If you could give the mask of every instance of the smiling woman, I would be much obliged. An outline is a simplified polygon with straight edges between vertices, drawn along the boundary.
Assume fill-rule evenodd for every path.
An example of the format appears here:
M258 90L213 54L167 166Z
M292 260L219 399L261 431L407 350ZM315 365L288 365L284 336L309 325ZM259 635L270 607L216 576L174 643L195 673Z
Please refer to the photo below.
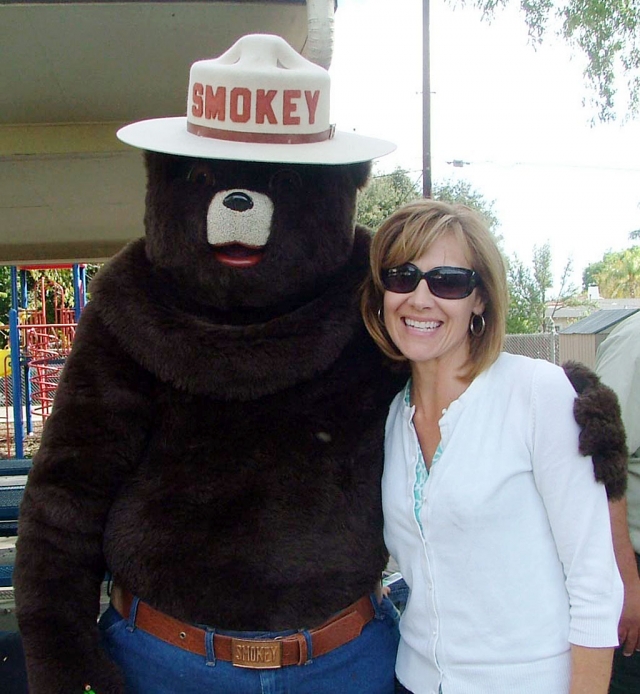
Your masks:
M543 691L547 694L606 694L623 593L614 555L605 489L594 480L591 467L578 452L578 432L573 413L575 392L561 368L544 361L501 353L507 301L505 268L500 252L480 216L464 206L423 200L405 205L383 223L372 242L370 275L364 286L362 305L366 326L385 354L410 363L411 377L391 404L385 431L385 457L382 490L385 541L411 591L402 619L396 672L399 682L410 691L505 694Z
M469 361L470 341L468 337L469 326L474 316L482 316L485 306L480 289L470 285L470 279L478 276L469 266L471 262L465 249L452 234L445 234L433 242L427 251L416 260L416 265L409 264L383 271L383 280L386 289L383 302L385 327L393 343L416 368L440 369L445 362L456 372L464 369ZM418 280L411 289L410 284L397 286L397 274L391 274L392 280L389 285L389 274L408 267L416 268L413 277ZM447 275L440 268L447 272L457 271L460 277L467 280L465 284L451 286L442 283L442 277Z
M381 319L383 306L386 314L386 297L409 287L408 278L406 286L398 286L398 275L413 275L412 286L415 281L414 270L408 270L408 266L417 267L418 271L427 274L425 285L435 305L431 311L421 311L420 316L428 315L433 319L437 307L453 305L451 299L482 298L486 304L482 313L486 331L481 340L468 341L470 377L476 375L495 360L502 347L508 301L507 288L502 257L479 215L465 206L422 200L404 205L384 223L374 238L371 253L371 277L364 287L362 302L364 320L367 328L385 354L395 360L406 361L406 357L390 337L389 328ZM427 292L418 281L411 291L417 294ZM480 307L467 311L467 327ZM461 284L465 291L453 292L451 285ZM407 302L415 301L412 293ZM432 254L430 258L423 258L428 253Z

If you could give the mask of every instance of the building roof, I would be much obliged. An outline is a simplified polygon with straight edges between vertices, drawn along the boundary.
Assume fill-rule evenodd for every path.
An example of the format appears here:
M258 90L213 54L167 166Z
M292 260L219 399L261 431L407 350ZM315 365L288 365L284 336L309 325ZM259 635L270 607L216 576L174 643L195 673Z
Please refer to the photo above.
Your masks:
M596 306L592 304L585 303L585 304L566 306L551 304L547 305L545 311L545 315L553 320L566 319L570 319L574 320L584 317L598 309Z
M307 0L221 0L193 1L95 0L0 0L2 24L0 49L0 264L49 263L104 260L116 252L127 242L142 235L146 176L141 152L120 142L115 135L121 125L148 118L185 115L190 65L195 61L223 54L243 33L279 34L300 52L310 44Z
M624 298L607 299L600 298L588 300L581 304L577 304L565 305L560 302L548 302L545 311L545 316L552 319L554 322L559 323L568 321L572 322L592 314L600 309L608 309L606 310L637 308L640 309L640 298L633 298L628 297Z
M632 315L640 311L640 307L638 308L603 309L595 312L585 318L574 323L560 331L560 334L597 334L606 331Z
M596 300L599 308L602 309L608 309L610 310L615 309L640 308L640 298L625 297L627 298L613 298L609 299L601 298Z

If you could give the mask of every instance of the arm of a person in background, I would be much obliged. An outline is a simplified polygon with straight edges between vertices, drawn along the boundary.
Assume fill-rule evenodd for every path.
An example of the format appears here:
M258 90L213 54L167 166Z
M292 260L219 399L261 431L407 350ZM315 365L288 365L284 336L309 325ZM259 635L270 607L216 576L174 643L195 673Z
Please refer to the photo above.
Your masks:
M571 649L572 673L569 694L604 694L608 691L612 665L613 648L589 648L572 644Z
M634 549L631 543L627 519L627 506L626 497L618 501L610 501L609 505L615 554L618 566L624 585L624 604L618 630L620 642L625 656L631 656L636 650L640 651L640 579Z
M568 640L571 653L570 694L607 694L614 649L618 642L617 629L623 602L623 586L615 557L607 498L602 485L595 483L591 468L575 451L575 442L579 434L578 426L569 417L574 399L574 392L568 382L549 365L540 362L536 366L535 401L532 456L533 472L537 487L543 500L559 557L564 569L566 590L569 596L569 623Z

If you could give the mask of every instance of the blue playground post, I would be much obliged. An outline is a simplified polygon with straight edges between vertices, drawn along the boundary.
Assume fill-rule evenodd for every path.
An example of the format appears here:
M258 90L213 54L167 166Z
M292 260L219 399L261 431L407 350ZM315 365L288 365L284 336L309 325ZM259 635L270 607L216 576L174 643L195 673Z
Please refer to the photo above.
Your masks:
M12 373L13 406L16 458L24 458L24 431L22 415L22 396L21 379L20 356L20 340L18 326L18 311L13 307L9 312L10 342Z
M19 274L20 284L19 308L27 310L28 306L28 295L27 274L26 270L21 269ZM30 377L28 360L24 360L23 368L25 393L25 402L30 405L32 397L32 387ZM31 407L27 406L25 411L26 415L25 421L27 434L31 434L33 430L31 411Z
M27 279L25 270L21 269L19 273L19 285L18 282L18 273L16 267L12 265L11 269L12 287L12 308L17 309L27 309L28 305ZM26 403L31 403L31 384L29 376L29 368L28 361L24 360L24 362L13 362L20 365L23 370L25 389L25 399ZM26 407L26 433L31 434L33 429L30 405ZM20 391L20 407L22 404L22 391ZM14 389L14 402L16 397L15 388ZM19 343L19 334L18 336L18 345Z
M27 309L28 305L28 294L27 275L26 270L22 269L20 272L20 308Z
M17 269L15 266L11 266L10 270L11 276L11 308L17 310L19 306L18 275Z
M10 338L12 373L13 408L14 416L14 426L16 450L16 457L23 457L24 429L22 417L21 361L20 356L20 342L18 326L18 311L20 292L19 294L18 272L16 266L11 266L11 308L9 316L10 320ZM29 429L30 427L30 412L29 414Z
M72 270L74 294L74 312L76 324L79 321L81 313L86 303L86 266L77 264L74 264Z

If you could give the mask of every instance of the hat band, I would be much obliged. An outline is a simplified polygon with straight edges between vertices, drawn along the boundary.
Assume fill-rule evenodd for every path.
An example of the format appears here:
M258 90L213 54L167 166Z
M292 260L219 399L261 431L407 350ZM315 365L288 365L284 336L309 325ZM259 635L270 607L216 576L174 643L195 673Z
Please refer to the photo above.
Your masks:
M187 131L192 134L202 137L239 142L255 143L278 144L300 144L320 142L328 140L333 137L335 130L335 126L331 126L322 132L303 134L289 134L246 132L232 131L208 127L187 122Z

